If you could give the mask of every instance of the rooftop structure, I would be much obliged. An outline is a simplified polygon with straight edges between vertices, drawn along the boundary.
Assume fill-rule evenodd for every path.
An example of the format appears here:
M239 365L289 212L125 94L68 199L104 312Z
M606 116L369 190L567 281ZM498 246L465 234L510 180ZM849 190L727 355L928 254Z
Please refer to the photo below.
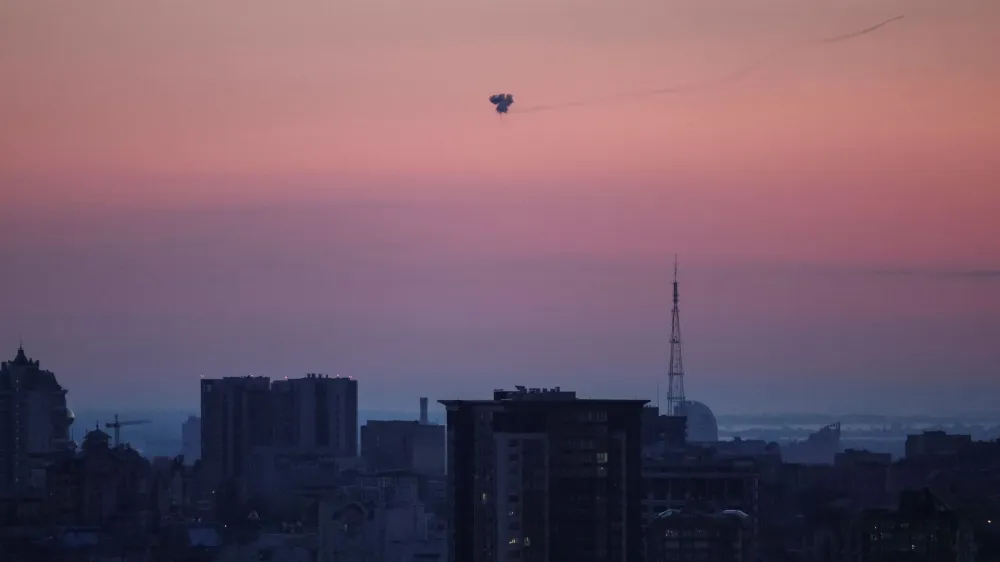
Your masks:
M451 510L451 537L448 551L451 562L474 560L485 562L516 559L528 562L560 559L601 562L635 560L641 557L641 419L644 400L579 400L573 392L560 389L530 389L519 385L514 391L495 390L493 400L442 400L448 415L448 500Z

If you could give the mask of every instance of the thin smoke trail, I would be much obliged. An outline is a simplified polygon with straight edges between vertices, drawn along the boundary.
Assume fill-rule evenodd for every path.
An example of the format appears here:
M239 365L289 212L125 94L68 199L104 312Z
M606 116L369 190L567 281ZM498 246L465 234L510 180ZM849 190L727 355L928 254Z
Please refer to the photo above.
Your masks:
M634 98L687 92L720 86L733 81L738 80L767 64L773 60L798 48L831 44L849 40L868 34L905 17L901 15L883 21L862 30L808 42L804 45L800 44L793 45L776 50L761 59L734 72L716 78L663 88L615 94L582 100L546 105L531 106L514 112L522 114L584 106L623 100Z
M900 15L859 31L847 34L836 36L821 40L819 43L824 44L834 43L851 39L865 35L875 31L893 22L904 18L904 15Z

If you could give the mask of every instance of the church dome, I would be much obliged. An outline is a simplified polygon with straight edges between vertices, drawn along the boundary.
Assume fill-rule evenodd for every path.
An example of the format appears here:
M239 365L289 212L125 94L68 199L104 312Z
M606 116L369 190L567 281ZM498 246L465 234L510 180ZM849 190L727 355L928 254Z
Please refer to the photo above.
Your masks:
M684 401L677 405L677 415L686 416L687 434L687 441L697 443L706 443L718 441L718 427L716 419L713 413L709 407L701 402L693 401Z
M65 410L65 415L67 423L70 424L74 423L75 419L75 413L67 406Z
M110 440L110 436L98 428L87 432L84 438L84 449L88 449L104 447L108 447Z

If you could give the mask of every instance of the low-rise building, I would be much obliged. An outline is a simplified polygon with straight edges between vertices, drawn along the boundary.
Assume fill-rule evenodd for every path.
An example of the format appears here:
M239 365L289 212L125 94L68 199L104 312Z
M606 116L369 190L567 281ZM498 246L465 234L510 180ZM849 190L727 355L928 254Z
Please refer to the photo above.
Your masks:
M651 522L646 532L646 562L751 562L755 560L755 552L750 516L743 511L726 509L721 510L704 505L693 504L683 509L670 509L656 515Z

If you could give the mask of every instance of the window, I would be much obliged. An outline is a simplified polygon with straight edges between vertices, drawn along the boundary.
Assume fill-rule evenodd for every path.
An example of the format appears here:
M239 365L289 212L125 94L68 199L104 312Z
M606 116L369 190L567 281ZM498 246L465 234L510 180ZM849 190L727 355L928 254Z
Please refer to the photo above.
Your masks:
M597 463L600 464L606 464L608 461L608 453L604 452L599 452L601 453L597 453Z

